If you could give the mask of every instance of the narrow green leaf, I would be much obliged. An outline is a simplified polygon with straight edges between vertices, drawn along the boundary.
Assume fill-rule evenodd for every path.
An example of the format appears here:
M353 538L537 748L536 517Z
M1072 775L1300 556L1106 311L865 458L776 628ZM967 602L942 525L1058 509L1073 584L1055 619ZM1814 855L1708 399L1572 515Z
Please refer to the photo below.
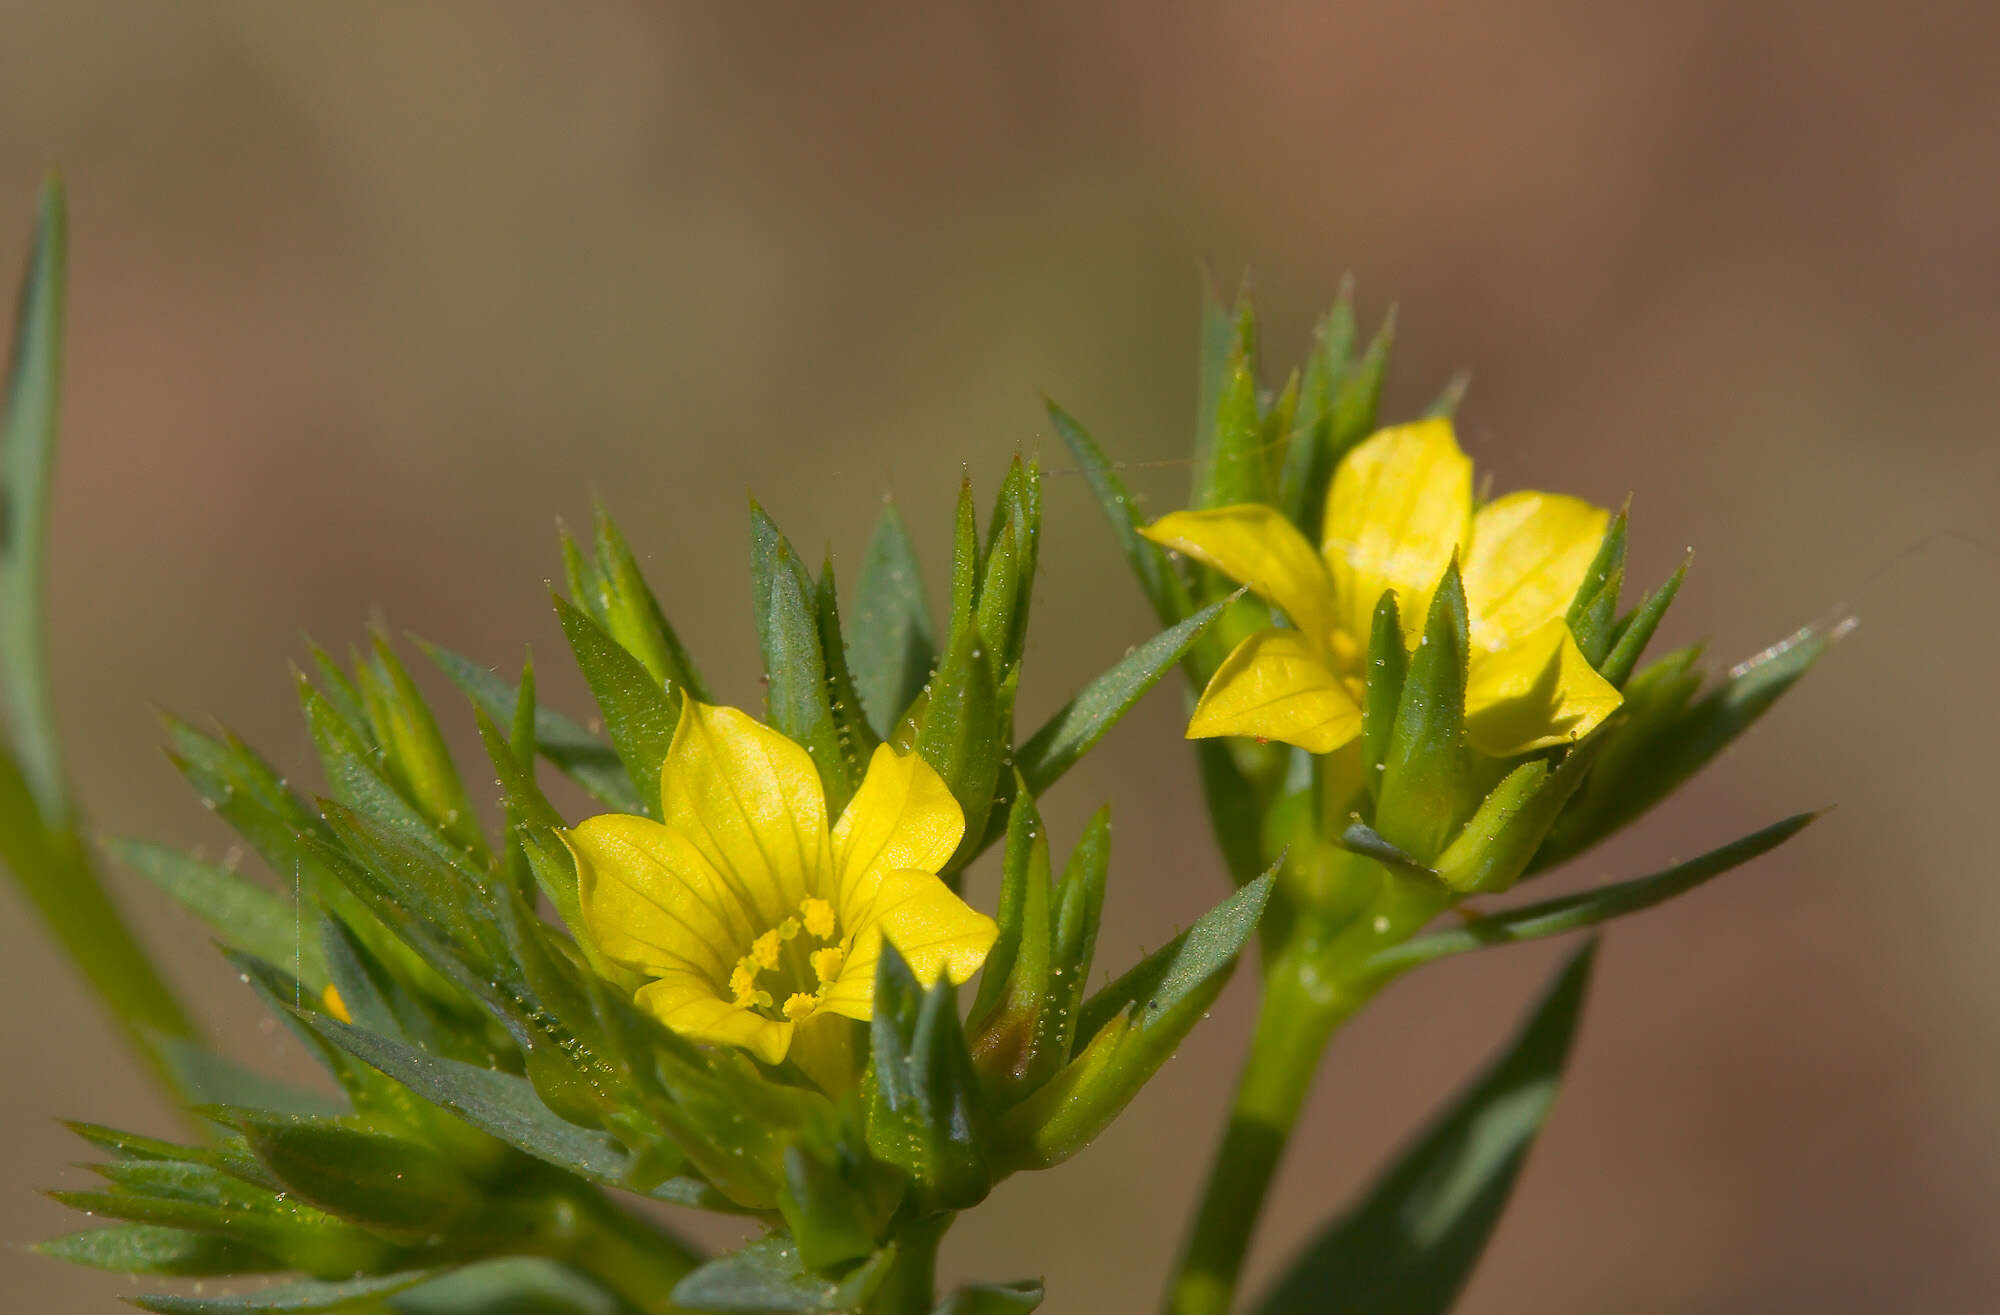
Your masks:
M259 1161L299 1198L368 1229L414 1242L428 1235L455 1233L478 1214L482 1199L476 1186L457 1172L450 1157L426 1144L323 1120L295 1119L236 1111L227 1119L244 1137Z
M887 503L877 523L859 579L848 650L853 663L855 683L870 724L879 738L891 738L897 721L918 697L936 662L934 632L915 553L902 519L892 503Z
M945 781L963 811L967 832L950 870L956 871L980 849L1006 746L995 680L973 621L969 613L954 633L945 656L921 701L920 720L912 743L915 750Z
M1022 1280L1009 1283L972 1285L960 1288L935 1308L933 1315L1026 1315L1039 1307L1044 1298L1044 1288L1041 1280Z
M643 814L646 808L614 749L577 723L544 706L534 711L537 752L612 811ZM494 672L449 650L418 640L425 654L475 705L498 724L508 724L518 700L518 688Z
M1169 670L1181 660L1236 595L1209 606L1153 637L1089 684L1058 711L1020 747L1015 756L1017 769L1030 791L1039 795L1080 759Z
M106 839L103 844L113 857L151 881L213 929L224 942L276 963L292 963L299 978L315 990L327 984L327 968L317 946L300 935L298 913L291 901L233 871L160 846L130 840Z
M1196 490L1192 507L1203 508L1269 501L1271 494L1264 432L1258 409L1255 359L1246 351L1250 344L1240 342L1231 352L1214 415L1211 446L1204 484Z
M1110 1124L1178 1046L1217 997L1263 913L1275 876L1269 871L1230 896L1188 930L1088 1000L1079 1012L1076 1042L1081 1051L1064 1070L1001 1118L997 1134L1011 1168L1046 1168L1072 1156Z
M1362 754L1366 788L1371 798L1379 799L1396 721L1396 711L1403 697L1409 658L1404 646L1397 596L1393 590L1385 590L1374 609L1363 700Z
M344 1102L305 1089L294 1087L246 1068L199 1045L187 1041L173 1040L166 1043L163 1050L189 1105L229 1104L304 1115L336 1115L347 1111Z
M69 805L62 781L47 661L45 564L49 488L57 438L66 296L67 219L65 194L60 181L52 178L43 189L30 253L19 290L3 412L0 416L0 685L20 769L43 817L52 828L67 824Z
M399 1315L630 1315L631 1308L581 1273L556 1261L537 1257L509 1256L476 1263L427 1280L386 1300L385 1309Z
M456 1114L475 1127L538 1159L604 1182L618 1182L627 1169L627 1156L610 1137L566 1122L543 1105L526 1078L442 1057L317 1012L300 1011L300 1021L328 1042L408 1087L421 1097Z
M1286 450L1280 477L1279 505L1292 522L1311 531L1320 525L1336 456L1333 431L1335 398L1349 371L1356 328L1352 302L1352 279L1344 278L1334 307L1316 326L1314 343L1301 378L1295 428Z
M819 576L814 602L815 620L826 665L825 689L846 776L857 788L881 739L868 722L848 662L847 647L838 604L838 593L833 563L829 553Z
M606 729L631 782L635 811L657 818L660 806L660 775L677 721L678 701L654 681L642 664L578 608L558 596L554 601L565 635L603 716ZM511 715L511 697L501 710L489 714L499 718Z
M1556 1095L1580 1018L1595 951L1591 944L1570 959L1505 1052L1401 1154L1358 1205L1311 1241L1256 1310L1256 1315L1442 1315L1452 1307L1482 1253Z
M1359 975L1370 982L1385 980L1420 964L1459 953L1566 933L1647 909L1686 892L1775 848L1815 819L1819 813L1798 814L1699 857L1651 875L1468 920L1461 925L1414 939L1376 954L1364 962Z
M1225 432L1240 415L1235 407L1246 387L1253 430L1255 417L1254 380L1257 356L1257 337L1254 310L1246 291L1240 291L1233 309L1226 312L1211 286L1205 299L1198 376L1197 418L1189 506L1208 507L1217 505L1218 480L1233 453L1226 451Z
M701 702L711 701L706 686L646 580L629 545L606 509L600 504L594 508L596 579L602 591L593 610L612 637L637 656L658 682L677 690L685 690Z
M129 1224L89 1230L35 1245L32 1249L42 1255L70 1263L117 1272L166 1277L195 1277L266 1272L284 1268L283 1263L255 1248L229 1239L157 1225Z
M431 1279L437 1270L414 1270L341 1280L300 1279L254 1293L231 1296L208 1297L149 1295L131 1299L142 1309L164 1315L259 1315L300 1312L327 1312L358 1308Z
M1175 570L1163 549L1137 532L1147 522L1116 468L1087 432L1075 419L1051 401L1046 404L1051 422L1082 471L1161 624L1174 625L1195 609L1186 582Z

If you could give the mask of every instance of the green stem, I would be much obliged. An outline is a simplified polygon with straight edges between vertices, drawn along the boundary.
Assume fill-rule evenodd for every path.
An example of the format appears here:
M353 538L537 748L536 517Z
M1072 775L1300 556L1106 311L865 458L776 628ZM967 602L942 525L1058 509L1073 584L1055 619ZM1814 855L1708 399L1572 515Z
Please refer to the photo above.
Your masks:
M685 1308L673 1304L671 1295L677 1283L703 1261L701 1256L689 1245L671 1233L629 1213L600 1193L593 1192L573 1200L576 1212L558 1256L597 1280L631 1307L647 1315L681 1315Z
M929 1315L935 1304L935 1273L938 1248L954 1217L951 1213L941 1213L914 1220L897 1229L894 1236L897 1250L890 1273L865 1307L867 1315Z
M1341 991L1321 973L1318 938L1296 932L1276 955L1267 972L1259 1016L1224 1140L1213 1164L1191 1237L1183 1254L1167 1305L1170 1315L1227 1315L1249 1244L1278 1165L1321 1058L1335 1030L1365 1001Z

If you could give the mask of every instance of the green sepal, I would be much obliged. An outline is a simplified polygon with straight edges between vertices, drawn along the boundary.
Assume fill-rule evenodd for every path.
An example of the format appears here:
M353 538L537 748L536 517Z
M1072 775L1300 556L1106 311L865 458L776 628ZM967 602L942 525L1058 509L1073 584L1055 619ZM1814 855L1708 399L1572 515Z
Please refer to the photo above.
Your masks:
M1622 508L1610 521L1596 553L1567 608L1565 619L1583 656L1595 668L1601 667L1613 644L1624 572L1628 532L1628 515Z
M1567 933L1647 909L1686 892L1775 848L1814 820L1819 813L1798 814L1699 857L1651 875L1571 895L1466 920L1462 925L1419 937L1376 953L1361 964L1357 977L1372 982L1384 981L1423 963L1469 951Z
M646 807L614 749L577 723L548 707L534 709L535 750L610 810L629 813L643 813ZM420 640L416 641L428 658L483 712L498 724L507 724L519 702L519 689L494 672L449 650Z
M912 749L942 778L959 805L965 821L965 838L945 872L958 872L982 848L988 816L992 808L1006 742L995 679L969 608L954 630L945 655L925 691L912 710L914 729L908 742L897 747Z
M1466 371L1460 371L1452 376L1422 412L1423 418L1430 419L1437 418L1450 419L1454 418L1471 384L1471 374Z
M333 799L357 813L366 816L403 839L420 844L444 862L483 861L483 852L475 853L443 829L410 792L384 771L391 766L385 751L372 743L364 732L342 720L336 707L299 673L296 684L302 711L315 743Z
M871 1060L864 1084L867 1148L875 1158L909 1176L915 1207L925 1211L962 1209L984 1199L994 1180L980 1090L958 1017L955 988L944 977L925 989L891 943L884 941L877 970L873 1014L869 1027Z
M602 714L605 728L631 782L630 801L638 812L657 819L660 813L660 772L677 723L680 699L654 680L643 664L585 613L557 595L552 599L568 644ZM495 716L512 716L512 698Z
M1827 631L1807 628L1738 666L1699 700L1693 697L1703 678L1695 666L1698 650L1683 650L1662 658L1634 677L1626 688L1621 721L1604 732L1608 740L1598 764L1535 856L1533 871L1552 867L1578 854L1642 815L1715 757L1747 729L1845 632L1842 625Z
M1010 810L997 918L1000 933L987 959L969 1019L970 1043L976 1070L999 1106L1010 1104L1068 1056L1038 1053L1038 1024L1046 1006L1053 965L1054 938L1051 867L1046 829L1030 794L1019 791Z
M816 1315L859 1310L888 1277L896 1252L890 1245L836 1277L820 1276L806 1266L796 1241L779 1231L702 1265L677 1283L671 1296L676 1306L696 1311L740 1312L744 1315Z
M1579 1023L1594 956L1594 943L1570 959L1504 1052L1402 1152L1361 1201L1309 1242L1254 1310L1255 1315L1442 1315L1453 1306L1501 1215L1524 1160L1554 1100Z
M1507 891L1527 868L1560 813L1592 769L1610 739L1597 733L1570 747L1553 767L1543 759L1532 759L1515 768L1492 789L1455 840L1436 861L1436 875L1460 894L1489 894Z
M1198 455L1198 478L1190 506L1199 509L1266 501L1272 496L1265 446L1265 434L1258 409L1254 331L1246 299L1238 339L1232 347L1214 405L1205 460Z
M784 1156L785 1181L777 1205L808 1269L823 1273L866 1259L880 1247L880 1237L900 1196L901 1182L872 1161L854 1144L844 1127L817 1137L809 1135L786 1149Z
M1001 484L990 521L979 602L982 634L986 640L1002 685L1018 670L1024 653L1032 590L1038 559L1042 511L1039 467L1016 456ZM1008 564L1003 569L996 563L1004 537L1007 541ZM993 583L997 571L1007 577L1004 588Z
M1620 621L1610 650L1598 668L1605 680L1622 689L1629 680L1639 660L1681 587L1692 559L1691 553L1662 586L1648 594L1639 607Z
M765 672L767 719L772 727L804 748L814 762L825 790L830 815L837 816L858 784L861 772L848 753L835 718L827 655L822 648L817 589L804 565L768 515L753 501L751 505L753 600Z
M285 1263L254 1247L227 1238L159 1225L126 1224L80 1232L34 1245L31 1249L43 1256L108 1271L164 1277L197 1277L268 1272L285 1268Z
M1392 844L1428 867L1463 823L1471 808L1468 754L1463 744L1465 695L1469 643L1465 597L1455 558L1445 571L1432 600L1423 635L1407 669L1383 760L1375 829Z
M1000 1118L997 1134L1003 1163L1008 1170L1046 1168L1068 1159L1107 1127L1170 1056L1219 995L1262 915L1275 877L1269 872L1235 892L1181 935L1086 1001L1078 1012L1075 1058L1050 1081Z
M833 561L829 553L818 579L815 597L815 619L826 666L826 689L840 750L847 771L858 789L881 738L869 724L849 665L839 608Z
M856 687L870 725L880 739L894 738L897 722L919 696L937 661L934 632L916 555L905 526L893 503L885 503L863 563L852 613L852 632L848 647Z
M1402 699L1409 666L1409 655L1404 646L1398 602L1394 590L1385 590L1373 611L1362 705L1363 718L1361 740L1365 788L1371 799L1379 801L1397 718L1396 713Z
M1161 625L1171 626L1188 616L1195 606L1185 580L1176 571L1163 548L1138 533L1145 520L1136 501L1108 457L1075 419L1051 401L1046 403L1052 425L1080 467Z
M1334 399L1331 423L1333 458L1328 467L1330 473L1347 452L1375 431L1378 423L1379 407L1387 367L1396 332L1398 309L1392 305L1360 358L1341 380ZM1305 523L1309 527L1318 525L1323 515L1324 501ZM1328 484L1320 489L1322 500L1331 482L1329 476Z
M1337 454L1333 443L1334 399L1351 366L1351 357L1357 329L1352 302L1352 279L1343 279L1335 305L1316 325L1313 344L1300 379L1294 430L1286 447L1279 479L1278 505L1293 523L1307 528L1308 534L1319 525Z

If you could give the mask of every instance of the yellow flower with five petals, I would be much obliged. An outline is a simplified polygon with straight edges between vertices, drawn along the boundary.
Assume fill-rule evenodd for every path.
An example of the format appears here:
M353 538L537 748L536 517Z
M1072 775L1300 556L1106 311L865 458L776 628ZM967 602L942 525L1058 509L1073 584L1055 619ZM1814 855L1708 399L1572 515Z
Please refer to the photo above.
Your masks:
M941 777L918 757L879 746L853 799L830 828L821 778L804 748L738 710L687 699L662 769L662 821L621 814L595 816L563 835L576 861L584 929L605 956L651 980L637 990L634 1001L690 1040L739 1046L767 1063L781 1063L804 1031L871 1017L876 969L885 936L925 984L944 976L960 984L978 970L998 933L994 921L967 906L936 874L957 848L965 828L962 813Z
M1465 724L1468 742L1482 752L1499 758L1580 739L1619 707L1622 695L1585 660L1565 620L1567 606L1583 581L1609 523L1609 513L1576 498L1531 491L1515 492L1474 509L1471 461L1459 448L1449 419L1432 419L1382 430L1353 449L1338 465L1329 491L1319 551L1278 510L1257 503L1170 514L1141 531L1152 540L1213 567L1284 613L1292 627L1258 630L1233 649L1204 690L1187 730L1188 737L1247 736L1290 743L1314 753L1331 753L1360 735L1365 660L1375 608L1384 591L1395 591L1406 647L1418 644L1433 591L1455 557L1461 564L1470 638Z

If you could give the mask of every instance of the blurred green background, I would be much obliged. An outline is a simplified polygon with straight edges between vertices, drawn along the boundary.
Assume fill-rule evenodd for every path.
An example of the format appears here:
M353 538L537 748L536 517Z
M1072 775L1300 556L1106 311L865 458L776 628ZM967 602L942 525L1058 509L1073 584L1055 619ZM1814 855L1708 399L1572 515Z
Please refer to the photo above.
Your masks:
M1461 437L1500 487L1547 486L1632 505L1640 580L1699 550L1664 643L1709 636L1724 664L1847 604L1865 623L1758 731L1668 808L1558 883L1657 868L1800 808L1841 805L1791 846L1687 900L1613 929L1569 1086L1466 1305L1471 1312L1990 1312L2000 1307L2000 885L1992 866L1997 454L1990 397L2000 345L1994 8L1701 1L1672 6L1029 3L983 6L121 3L0 3L0 253L23 251L42 171L65 169L74 213L69 392L54 516L54 649L73 778L100 827L226 850L158 752L154 708L227 723L302 778L312 769L286 675L307 634L343 646L376 615L498 664L534 643L551 697L578 706L546 602L557 516L580 520L597 490L622 518L679 625L724 695L755 705L744 495L753 489L801 546L829 545L850 583L882 495L895 492L942 588L950 501L963 466L988 496L1013 451L1038 452L1053 473L1023 715L1036 717L1150 631L1150 620L1039 406L1044 391L1084 419L1161 510L1183 490L1201 269L1253 271L1273 358L1288 363L1350 269L1368 321L1401 302L1389 414L1409 414L1461 366L1474 374ZM1242 980L1123 1122L1058 1173L1009 1182L953 1236L952 1273L1049 1277L1052 1312L1151 1309L1243 1049L1250 991ZM37 1259L23 1247L81 1223L33 1191L85 1181L58 1115L169 1130L103 1022L10 890L0 892L0 1289L10 1310L102 1311L133 1285ZM1459 959L1402 984L1336 1043L1252 1268L1266 1275L1490 1049L1560 953L1544 946ZM1065 785L1052 818L1061 845L1106 797L1118 822L1103 962L1156 945L1220 894L1173 693L1158 693ZM300 1062L183 917L121 875L119 894L235 1054L290 1071Z

